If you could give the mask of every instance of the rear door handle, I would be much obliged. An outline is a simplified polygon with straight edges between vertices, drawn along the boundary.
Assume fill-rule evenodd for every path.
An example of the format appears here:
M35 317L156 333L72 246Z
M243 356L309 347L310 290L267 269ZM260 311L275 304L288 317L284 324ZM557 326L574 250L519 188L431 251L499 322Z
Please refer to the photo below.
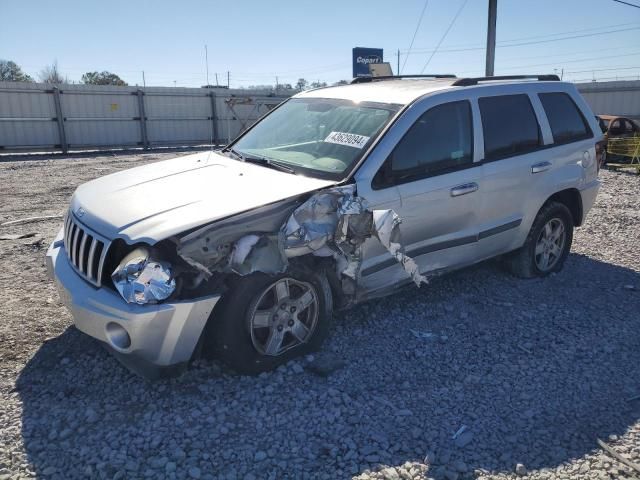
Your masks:
M450 191L451 196L454 197L472 193L478 190L478 184L474 182L471 183L463 184L452 188Z
M534 174L543 172L548 170L552 167L552 163L547 161L537 163L531 166L531 173Z

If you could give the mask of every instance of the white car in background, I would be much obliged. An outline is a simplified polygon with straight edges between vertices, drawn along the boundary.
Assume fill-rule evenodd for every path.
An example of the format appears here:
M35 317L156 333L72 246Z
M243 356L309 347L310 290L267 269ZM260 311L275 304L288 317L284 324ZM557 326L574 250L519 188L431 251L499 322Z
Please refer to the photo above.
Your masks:
M599 189L598 159L603 137L593 114L574 86L553 76L473 78L437 77L369 78L348 85L305 91L282 103L222 151L205 152L127 170L88 182L75 191L63 228L46 253L49 269L78 329L103 342L125 365L147 377L184 367L203 347L241 373L256 373L276 367L291 358L319 348L328 333L333 310L392 292L407 283L426 284L428 277L502 255L519 277L544 276L561 269L569 253L574 227L582 225Z

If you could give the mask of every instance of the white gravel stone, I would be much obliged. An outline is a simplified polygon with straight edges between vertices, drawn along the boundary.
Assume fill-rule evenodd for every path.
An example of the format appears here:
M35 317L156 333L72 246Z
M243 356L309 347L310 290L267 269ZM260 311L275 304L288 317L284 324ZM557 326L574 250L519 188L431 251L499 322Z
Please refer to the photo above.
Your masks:
M526 479L630 478L628 469L597 449L596 438L604 439L618 452L637 462L640 457L640 400L627 401L640 393L640 316L640 252L636 246L640 233L640 181L636 176L603 171L603 190L584 226L575 231L573 250L562 272L544 279L516 280L491 261L455 274L435 278L419 289L413 288L336 313L331 336L319 352L292 362L278 371L253 377L238 377L210 359L196 362L182 377L146 382L130 374L95 342L75 329L42 265L44 250L60 226L55 222L45 222L34 227L45 241L39 247L20 239L0 243L0 480L34 476L46 478L135 478L202 479L356 478L418 480L451 478ZM124 155L80 154L0 163L0 219L64 212L76 184L96 176L176 154L161 152ZM432 332L432 340L419 339L411 332ZM7 229L7 234L26 233L26 227ZM452 440L461 424L469 428ZM527 466L524 473L514 468L517 462Z

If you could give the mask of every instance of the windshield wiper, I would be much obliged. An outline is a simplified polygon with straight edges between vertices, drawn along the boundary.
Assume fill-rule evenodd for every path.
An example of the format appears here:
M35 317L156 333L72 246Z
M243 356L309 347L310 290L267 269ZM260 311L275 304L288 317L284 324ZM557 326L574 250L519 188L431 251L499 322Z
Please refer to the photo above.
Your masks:
M223 150L223 153L229 153L236 157L238 159L242 161L245 161L245 157L239 152L238 151L233 149L234 148L228 148Z
M228 153L240 160L244 162L248 162L258 164L281 171L292 174L296 174L296 171L292 168L282 163L273 160L266 157L256 156L250 156L242 153L232 148L223 149L223 153Z
M244 161L261 165L275 169L281 171L288 173L294 174L296 173L294 169L284 164L270 159L265 157L249 156L242 156Z

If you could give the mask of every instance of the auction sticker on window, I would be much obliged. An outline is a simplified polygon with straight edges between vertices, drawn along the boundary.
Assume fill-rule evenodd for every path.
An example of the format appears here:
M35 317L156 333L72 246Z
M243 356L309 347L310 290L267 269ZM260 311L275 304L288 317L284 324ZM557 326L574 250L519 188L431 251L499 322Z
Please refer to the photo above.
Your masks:
M340 132L333 131L325 138L324 142L332 143L337 144L354 147L360 149L364 147L368 141L370 137L356 134Z

